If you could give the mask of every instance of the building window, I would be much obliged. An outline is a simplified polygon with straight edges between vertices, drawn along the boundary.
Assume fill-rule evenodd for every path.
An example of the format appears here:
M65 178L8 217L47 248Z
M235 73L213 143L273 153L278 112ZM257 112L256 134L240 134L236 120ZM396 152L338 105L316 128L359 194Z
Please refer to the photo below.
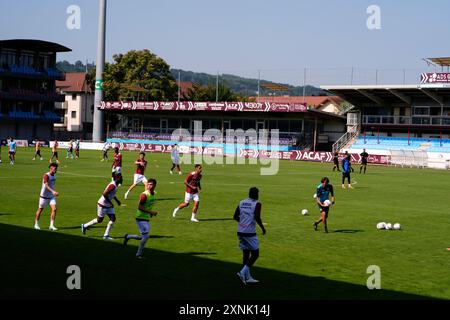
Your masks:
M72 94L72 100L76 100L77 98L77 94Z
M71 114L71 118L76 118L76 111L72 111Z

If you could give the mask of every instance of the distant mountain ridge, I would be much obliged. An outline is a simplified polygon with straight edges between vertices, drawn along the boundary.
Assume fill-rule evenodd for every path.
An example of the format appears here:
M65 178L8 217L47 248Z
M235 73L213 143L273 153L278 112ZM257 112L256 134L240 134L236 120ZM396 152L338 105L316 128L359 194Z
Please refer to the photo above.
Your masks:
M280 95L297 96L325 96L330 94L316 87L308 85L305 86L305 92L303 92L303 86L294 86L287 84L278 83L261 79L260 82L260 96L264 96L272 94ZM230 74L221 74L219 77L219 83L229 88L234 92L246 96L258 96L258 79L246 78ZM209 74L190 71L186 71L179 69L171 69L171 74L177 82L180 74L180 81L187 81L204 86L211 85L216 86L217 76ZM65 60L57 62L56 66L60 71L68 73L77 72L86 72L86 65L81 61L77 61L73 64ZM288 88L288 90L279 92L271 92L261 87L264 84L278 84ZM87 69L89 70L96 67L93 63L87 63Z

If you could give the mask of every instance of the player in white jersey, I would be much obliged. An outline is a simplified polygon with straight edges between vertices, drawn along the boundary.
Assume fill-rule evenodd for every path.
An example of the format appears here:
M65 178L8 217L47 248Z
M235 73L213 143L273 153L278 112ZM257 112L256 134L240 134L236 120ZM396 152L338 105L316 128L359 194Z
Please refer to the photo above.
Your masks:
M40 231L39 220L42 212L44 208L50 205L51 209L51 220L50 224L49 229L53 231L58 230L54 225L54 220L55 222L57 208L56 205L56 197L60 194L55 191L56 175L58 164L56 163L51 163L49 166L49 172L45 173L43 177L42 187L41 188L39 206L37 212L36 212L34 228Z
M179 145L175 144L172 149L171 154L172 166L170 170L170 174L173 174L173 170L176 166L177 167L178 173L180 176L182 173L179 163L180 162L178 146Z
M93 225L100 223L104 220L105 215L108 215L110 221L108 223L107 227L103 236L103 239L113 240L114 239L108 235L116 219L114 205L112 201L114 199L120 207L121 203L117 198L116 194L120 185L122 184L122 175L118 174L113 177L114 181L110 182L104 191L97 204L97 218L96 218L85 224L81 224L81 230L83 235L85 235L87 229Z
M239 246L243 253L243 268L236 274L244 284L254 284L260 282L253 278L250 273L250 268L259 257L259 244L256 232L256 223L260 226L263 236L266 232L261 219L261 204L258 200L259 196L259 191L255 186L249 189L249 198L241 201L235 211L233 219L239 222L237 235L239 240Z

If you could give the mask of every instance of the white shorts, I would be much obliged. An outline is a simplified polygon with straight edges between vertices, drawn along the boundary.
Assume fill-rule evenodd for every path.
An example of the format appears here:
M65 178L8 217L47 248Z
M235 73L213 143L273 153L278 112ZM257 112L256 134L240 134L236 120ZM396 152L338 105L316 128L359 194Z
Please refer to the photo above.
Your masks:
M49 205L56 205L56 199L54 197L49 199L45 199L41 197L40 196L39 203L39 208L45 208Z
M250 251L258 250L259 248L259 243L258 238L257 236L253 236L247 237L238 235L239 242L239 246L241 250L252 250Z
M148 235L150 230L150 225L149 221L145 221L141 220L141 221L136 220L136 223L141 234L142 235Z
M147 180L145 176L140 174L134 174L134 177L133 184L138 184L142 182L144 184L148 183L147 182Z
M114 167L116 168L112 168L112 173L121 174L122 174L122 168L120 167Z
M185 203L189 203L188 204L193 200L194 201L199 202L199 195L198 193L194 194L190 194L192 193L185 192Z
M109 207L111 208L105 207L97 206L97 213L98 217L105 217L105 215L115 215L115 208L113 207Z

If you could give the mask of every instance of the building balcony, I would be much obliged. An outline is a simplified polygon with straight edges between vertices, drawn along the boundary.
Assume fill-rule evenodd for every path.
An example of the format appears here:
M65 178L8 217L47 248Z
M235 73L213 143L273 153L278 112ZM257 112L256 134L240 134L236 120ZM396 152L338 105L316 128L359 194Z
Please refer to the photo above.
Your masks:
M65 102L65 95L52 92L48 91L49 92L38 92L33 90L23 89L11 89L8 91L0 91L0 98L7 100L21 100L28 101L61 102Z
M47 79L58 80L65 81L65 73L62 72L54 68L40 69L38 70L34 68L27 66L13 65L8 66L0 66L0 77L8 77L42 79Z
M33 112L15 111L11 111L6 114L0 114L0 120L21 121L26 121L37 122L35 121L48 122L59 123L63 122L63 118L52 111L45 111L41 114L37 114Z
M425 116L421 115L411 116L390 116L370 115L366 115L362 117L362 124L366 126L395 126L416 127L414 126L423 127L427 126L432 127L446 126L450 127L450 116Z

